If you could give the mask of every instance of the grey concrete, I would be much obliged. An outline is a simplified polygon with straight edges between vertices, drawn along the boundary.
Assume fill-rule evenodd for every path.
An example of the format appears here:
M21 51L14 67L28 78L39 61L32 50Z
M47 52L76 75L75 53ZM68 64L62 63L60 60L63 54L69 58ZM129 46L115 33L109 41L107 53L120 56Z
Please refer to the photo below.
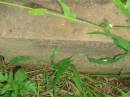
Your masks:
M90 25L86 26L80 24L74 23L72 23L67 20L60 18L49 16L48 15L44 16L37 16L39 17L29 15L25 10L9 7L2 5L0 7L0 55L2 55L6 57L7 61L14 57L18 55L29 55L33 57L35 59L25 63L24 67L29 68L38 68L42 66L50 63L50 57L55 47L58 46L62 48L61 54L59 55L58 60L62 58L63 57L73 56L73 60L76 65L81 72L102 73L112 73L110 72L118 73L123 66L124 68L125 69L121 72L128 72L130 69L129 65L130 61L130 57L127 57L119 62L118 62L114 64L106 65L102 65L100 66L89 63L87 59L86 55L93 57L98 57L113 56L122 51L118 48L114 46L110 38L103 36L91 35L85 34L88 32L94 31L98 28L94 28ZM91 6L90 7L90 2L88 3L83 3L83 5L76 3L68 3L71 7L71 8L77 15L79 17L83 19L92 21L97 23L101 23L105 21L108 21L114 24L129 25L129 21L116 9L112 3L113 2L108 2L104 4L102 4L99 2L92 2ZM44 7L55 10L60 11L59 7L56 3L44 2L42 0L42 4L38 2L35 2L37 6ZM130 35L129 30L125 30L119 29L121 30L114 29L113 32L127 39L130 39ZM25 5L31 6L34 1L32 2L22 3Z

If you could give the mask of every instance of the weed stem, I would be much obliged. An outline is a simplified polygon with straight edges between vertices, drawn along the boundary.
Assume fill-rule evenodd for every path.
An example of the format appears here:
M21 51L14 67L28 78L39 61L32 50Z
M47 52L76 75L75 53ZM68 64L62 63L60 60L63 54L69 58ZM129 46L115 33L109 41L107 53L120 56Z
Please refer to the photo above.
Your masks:
M27 9L25 10L35 9L30 7L24 6L19 4L6 2L0 1L0 4L8 5L9 6L13 6L18 8ZM88 25L88 24L96 27L99 29L101 29L103 28L99 25L89 21L82 20L78 18L77 19L76 17L75 22ZM55 16L67 19L69 18L57 12L52 11L45 8L43 8L43 9L47 10L47 14L53 16Z
M83 20L79 18L75 18L77 19L74 19L74 23L75 22L86 25L91 25L97 28L98 29L103 30L103 28L99 25L90 21ZM25 9L28 10L35 9L33 8L22 5L14 3L4 2L5 1L0 1L0 4L8 5L9 6L13 6L19 8ZM46 10L47 10L47 14L53 16L59 17L63 18L68 19L68 17L64 15L57 12L55 12L51 10L49 10L45 8L42 8ZM113 24L113 28L125 28L130 29L130 26L114 25Z

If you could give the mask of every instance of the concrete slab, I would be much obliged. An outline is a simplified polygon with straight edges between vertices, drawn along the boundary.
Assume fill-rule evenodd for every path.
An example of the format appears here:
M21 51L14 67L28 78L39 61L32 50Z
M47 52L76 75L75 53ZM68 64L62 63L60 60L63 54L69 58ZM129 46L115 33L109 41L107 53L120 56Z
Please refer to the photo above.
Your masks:
M58 46L62 48L61 54L59 56L58 60L62 58L63 57L73 56L73 60L76 65L81 72L102 73L118 73L122 68L123 66L124 70L121 72L128 72L130 69L130 57L127 57L119 62L109 65L103 65L99 66L89 63L87 59L86 55L93 57L99 57L112 56L122 51L114 45L113 46L112 40L107 37L103 36L91 35L85 34L88 32L94 31L98 29L90 25L86 26L79 24L70 22L67 20L60 18L47 15L45 16L37 16L39 17L29 15L25 10L12 7L8 7L4 5L1 5L0 8L0 55L6 56L7 60L7 61L14 57L18 55L29 55L31 56L35 59L31 61L30 60L29 64L27 63L23 66L30 68L41 68L42 65L49 64L50 62L50 57L55 47ZM110 1L105 3L105 0L103 4L100 3L100 0L91 0L94 2L84 2L76 3L78 2L70 3L72 2L67 2L71 7L71 8L77 15L79 17L86 20L92 21L96 23L101 23L105 21L109 21L113 24L130 25L129 21L120 13ZM42 7L46 7L53 10L60 11L60 7L56 3L46 2L35 2L35 0L33 0L29 2L22 2L22 4L29 6ZM114 29L113 32L127 39L130 39L130 34L128 29L126 30L118 29L120 30Z

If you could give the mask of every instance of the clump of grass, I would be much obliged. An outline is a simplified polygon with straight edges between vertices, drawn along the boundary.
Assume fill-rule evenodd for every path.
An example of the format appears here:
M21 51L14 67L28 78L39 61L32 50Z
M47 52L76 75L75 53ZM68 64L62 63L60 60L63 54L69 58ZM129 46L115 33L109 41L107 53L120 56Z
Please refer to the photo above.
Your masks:
M1 70L0 75L0 97L26 97L30 96L39 97L119 97L117 96L125 97L129 96L129 87L125 88L122 88L122 83L118 80L125 78L129 78L130 74L129 73L125 74L95 74L97 75L85 74L79 73L72 60L71 57L61 59L60 61L56 61L58 55L60 50L59 49L55 49L51 57L51 64L44 67L39 70L38 70L26 72L25 71L22 67L13 69L5 68L5 70ZM30 60L30 56L18 56L16 57L10 61L13 66L12 62L16 64L17 64L22 61L25 61ZM9 64L3 64L7 66L11 63L7 62ZM26 76L29 75L30 77ZM31 73L33 72L34 74Z
M28 56L17 56L8 63L3 64L5 68L1 69L0 72L0 97L23 97L27 95L37 95L37 88L35 84L36 83L32 81L28 79L28 78L25 71L24 70L24 69L19 67L14 69L10 69L8 66L9 64L13 64L13 65L17 63L22 61L26 61L30 59L30 57Z
M117 78L121 78L126 77L125 74L121 76L117 74L115 76L111 74L111 77L110 74L106 75L99 75L83 74L79 73L72 61L70 57L66 58L64 58L58 62L56 62L56 57L53 56L58 56L57 55L58 53L58 49L56 49L52 55L53 57L51 57L53 61L53 65L52 63L45 72L41 74L41 78L39 79L43 79L41 81L43 87L42 88L41 95L47 97L114 97L116 96L125 95L121 93L122 91L127 95L121 88L121 84L119 84L119 82ZM64 67L61 66L65 65L64 66ZM126 96L122 96L124 97ZM107 77L109 78L106 78Z
M51 64L42 69L33 71L34 74L32 74L32 71L27 72L26 73L24 69L20 67L20 68L11 69L7 68L6 69L1 71L0 74L0 93L1 97L24 97L28 95L28 96L41 97L113 97L122 95L122 97L126 97L127 96L129 91L125 91L121 88L121 84L119 84L116 77L126 77L125 75L123 76L117 75L115 76L111 74L113 76L107 75L99 75L83 74L79 73L72 60L71 57L61 59L61 60L57 62L56 60L60 50L59 49L55 49L51 57ZM28 56L18 56L16 57L10 61L11 63L12 65L17 64L22 61L26 61L32 59ZM4 63L7 67L10 63L8 62L7 61L8 65ZM39 72L37 74L37 71L41 71ZM29 74L30 78L27 76ZM109 78L105 79L107 78L105 77L111 77Z

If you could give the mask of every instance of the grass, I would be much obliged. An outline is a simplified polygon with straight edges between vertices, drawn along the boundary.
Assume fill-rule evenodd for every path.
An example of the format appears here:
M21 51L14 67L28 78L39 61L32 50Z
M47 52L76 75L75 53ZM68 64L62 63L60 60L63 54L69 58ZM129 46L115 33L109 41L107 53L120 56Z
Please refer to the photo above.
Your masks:
M126 87L125 85L126 83L122 81L125 80L129 81L130 75L130 73L124 74L98 74L94 75L90 74L85 74L79 73L79 72L75 66L77 65L72 63L74 62L73 61L71 57L64 58L57 62L57 57L59 53L60 49L56 49L53 53L51 57L51 64L39 70L31 71L26 71L21 67L9 68L8 65L14 65L22 61L26 61L31 60L31 57L27 56L18 56L13 59L9 62L5 63L6 62L1 62L3 67L2 68L0 72L0 97L33 97L31 96L38 97L129 97L130 90L129 83ZM28 11L28 13L34 16L43 16L47 14L49 15L56 16L60 18L64 18L70 21L71 22L81 23L86 25L89 24L94 26L92 27L98 27L101 31L102 32L96 31L98 32L92 32L89 34L96 34L105 35L111 38L116 46L122 49L124 52L115 56L111 58L106 57L106 58L95 59L93 58L88 58L90 62L101 65L105 64L109 64L109 65L116 62L121 59L130 54L130 41L118 36L111 33L111 29L115 27L119 28L121 27L125 29L126 29L130 28L129 26L115 25L110 24L112 23L97 24L87 21L80 20L76 15L72 12L67 4L65 4L63 0L58 0L59 5L60 5L63 12L62 14L43 8L32 8L25 6L19 5L15 3L10 3L2 1L0 1L0 4L2 4L19 8L22 8ZM125 6L126 3L128 7L129 2L129 0L113 0L113 2L122 13L129 19L130 19L130 13L128 10Z
M95 75L84 73L86 74L80 73L79 73L72 60L71 57L65 58L63 58L59 61L56 60L60 50L59 49L55 49L51 57L51 63L50 65L46 65L38 70L32 71L25 71L22 67L8 68L9 65L11 61L12 65L12 62L16 64L22 61L32 60L29 56L18 56L16 57L9 62L7 62L8 64L5 62L6 68L2 69L0 73L0 97L120 97L118 96L125 97L129 97L129 95L130 87L124 85L126 84L130 85L130 84L123 82L123 80L125 80L129 81L130 76L129 72L126 77L126 74L95 74Z

